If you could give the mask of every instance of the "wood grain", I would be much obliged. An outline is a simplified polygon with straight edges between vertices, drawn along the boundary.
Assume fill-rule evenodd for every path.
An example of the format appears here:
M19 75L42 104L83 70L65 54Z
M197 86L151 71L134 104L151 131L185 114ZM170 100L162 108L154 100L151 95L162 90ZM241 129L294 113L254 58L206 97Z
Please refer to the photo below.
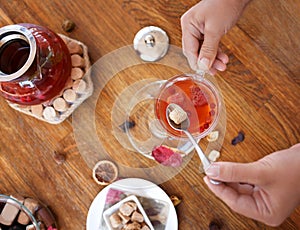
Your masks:
M277 150L287 148L300 141L300 70L299 66L300 58L300 2L291 0L258 0L251 3L238 23L222 40L222 49L231 57L227 72L215 75L226 103L227 117L227 127L220 160L242 162L251 162ZM104 188L95 183L92 178L91 166L84 161L84 157L77 147L71 117L59 125L51 125L15 111L0 97L0 193L8 194L17 193L37 198L49 206L56 216L60 229L85 229L87 213L92 200ZM136 0L96 1L88 0L84 1L60 0L38 2L31 0L0 0L0 26L24 22L34 23L48 27L54 31L81 41L89 47L89 53L92 63L96 63L101 57L124 46L131 45L136 32L145 26L156 25L167 31L172 45L181 47L180 16L198 1L194 0L178 0L168 1L156 0L140 1ZM279 227L273 228L235 213L209 191L202 179L203 175L199 173L199 159L194 155L185 168L171 179L159 185L167 194L179 196L183 201L177 208L179 229L207 229L212 220L219 222L223 229L300 229L300 212L299 208ZM154 161L126 150L122 146L112 134L111 113L114 101L122 91L137 80L150 78L154 75L161 79L166 79L181 72L175 69L149 64L145 64L132 67L119 72L108 82L98 99L95 113L97 118L95 122L98 136L106 150L114 160L131 167L149 167L155 165ZM236 146L231 146L231 140L241 129L247 134L244 142ZM65 18L75 22L76 26L71 33L64 32L61 26ZM54 151L64 154L67 160L59 166L54 159ZM114 68L119 64L112 61L110 68ZM155 180L155 175L145 175L140 176L151 177ZM86 114L82 119L88 119L90 114Z

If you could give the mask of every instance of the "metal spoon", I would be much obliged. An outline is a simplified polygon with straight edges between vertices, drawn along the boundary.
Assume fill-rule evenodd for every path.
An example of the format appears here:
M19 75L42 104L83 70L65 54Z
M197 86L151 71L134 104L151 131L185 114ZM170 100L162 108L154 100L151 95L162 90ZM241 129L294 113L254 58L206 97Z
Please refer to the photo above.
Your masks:
M166 117L169 124L173 129L179 131L183 131L187 136L193 145L203 165L204 171L205 171L210 167L211 163L202 150L194 138L188 130L189 126L190 126L190 122L188 117L183 121L179 124L177 124L172 120L171 120L169 116L170 112L174 110L177 107L181 108L179 105L172 103L168 105L166 111ZM210 178L211 183L216 184L221 184L222 182L211 179Z

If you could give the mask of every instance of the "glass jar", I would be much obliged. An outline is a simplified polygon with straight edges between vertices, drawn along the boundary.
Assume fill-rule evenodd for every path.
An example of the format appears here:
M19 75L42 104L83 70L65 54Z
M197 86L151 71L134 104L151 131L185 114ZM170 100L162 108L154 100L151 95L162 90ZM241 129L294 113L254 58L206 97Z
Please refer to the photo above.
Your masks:
M57 224L54 217L52 212L43 204L37 200L30 198L26 197L26 198L19 195L13 196L8 196L0 193L0 229L5 230L24 230L31 229L38 230L42 229L53 230L58 230Z
M72 66L71 63L71 58L67 47L63 40L56 34L47 28L38 25L22 23L22 24L10 25L0 28L0 94L6 99L14 103L22 105L31 105L40 104L49 100L60 94L64 88L70 76Z
M24 212L29 219L31 223L30 224L34 226L36 230L40 230L39 225L36 219L27 207L26 207L16 199L10 196L0 194L0 213L5 216L3 218L1 215L0 219L0 229L9 229L9 226L8 226L1 224L2 220L1 219L4 218L5 220L10 219L10 216L8 216L5 214L3 214L5 206L7 205L7 211L9 208L10 212L10 213L18 215L19 212ZM15 220L11 221L14 222L15 222ZM24 229L26 228L25 226Z

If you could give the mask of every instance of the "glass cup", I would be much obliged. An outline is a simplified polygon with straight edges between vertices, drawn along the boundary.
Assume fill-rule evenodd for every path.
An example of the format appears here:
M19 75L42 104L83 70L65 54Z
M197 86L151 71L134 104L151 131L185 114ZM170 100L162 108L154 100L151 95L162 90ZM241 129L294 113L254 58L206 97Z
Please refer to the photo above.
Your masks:
M190 126L187 130L197 139L201 139L210 133L216 126L218 122L221 109L221 103L220 96L217 89L212 83L202 76L197 74L183 74L175 76L167 81L161 88L155 104L155 113L157 118L164 129L175 138L183 138L187 136L181 131L174 130L168 123L166 113L167 106L172 103L179 105L187 114L190 121Z
M194 148L188 138L181 132L173 130L168 124L166 118L166 108L169 102L180 104L185 109L188 114L191 124L189 130L197 141L209 134L216 126L219 120L222 104L222 99L217 88L211 81L206 78L210 76L201 76L197 74L183 74L172 77L168 80L149 80L144 82L140 82L132 85L120 95L114 106L112 114L112 118L115 136L124 147L130 150L138 152L149 158L153 159L152 150L157 146L164 145L173 148L175 148L188 155ZM132 128L125 126L122 132L118 126L125 120L135 120L135 126ZM193 105L193 100L198 99L199 106ZM201 96L204 97L205 101L199 101ZM180 95L182 102L176 101L179 97Z

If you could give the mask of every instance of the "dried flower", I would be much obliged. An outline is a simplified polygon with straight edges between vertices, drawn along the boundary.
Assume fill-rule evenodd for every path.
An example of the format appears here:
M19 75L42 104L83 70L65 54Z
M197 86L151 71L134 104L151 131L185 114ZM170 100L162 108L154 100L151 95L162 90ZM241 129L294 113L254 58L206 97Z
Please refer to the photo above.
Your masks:
M108 193L107 194L105 203L108 204L112 205L120 201L124 195L124 192L123 192L119 190L113 189L109 189Z
M126 130L133 128L135 126L135 122L132 120L127 120L118 127L124 132L126 132Z
M155 147L152 152L152 155L156 161L160 163L165 166L178 167L182 164L182 157L179 150L177 151L176 149L168 147L169 146L160 145L162 146Z
M237 145L239 143L244 141L245 137L245 136L244 132L240 131L238 134L231 142L232 145Z

